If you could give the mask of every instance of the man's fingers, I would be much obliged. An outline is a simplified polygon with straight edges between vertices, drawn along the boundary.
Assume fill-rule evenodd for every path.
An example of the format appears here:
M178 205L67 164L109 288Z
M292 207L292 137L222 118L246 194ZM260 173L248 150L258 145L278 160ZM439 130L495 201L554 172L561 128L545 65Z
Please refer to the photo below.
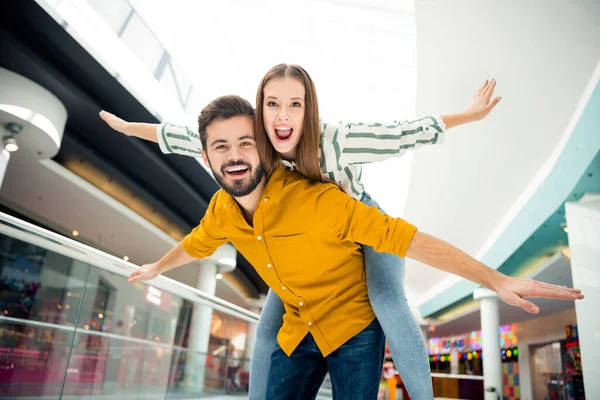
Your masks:
M541 298L539 297L567 300L583 299L584 297L580 290L576 289L565 288L561 286L535 281L531 281L527 289L520 293L524 297L528 297Z
M519 299L517 304L520 307L524 310L529 313L536 314L538 314L540 310L539 309L536 305L528 301L523 299Z
M547 283L543 282L539 282L539 284L543 287L548 288L552 288L563 291L579 294L581 293L581 289L571 288L567 286L561 286Z
M515 305L521 308L525 311L529 313L535 314L539 313L539 309L536 305L531 302L524 299L518 295L513 292L509 296L508 300L509 304Z
M129 283L135 282L140 279L141 273L139 270L135 270L137 271L132 272L129 277L128 280Z

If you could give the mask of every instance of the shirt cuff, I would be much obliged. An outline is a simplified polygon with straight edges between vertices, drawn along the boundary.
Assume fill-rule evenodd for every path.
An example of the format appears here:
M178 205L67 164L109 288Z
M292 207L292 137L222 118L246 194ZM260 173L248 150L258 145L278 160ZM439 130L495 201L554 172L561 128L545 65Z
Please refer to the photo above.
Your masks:
M166 124L160 124L156 125L156 140L158 143L158 147L160 147L160 152L161 150L164 154L168 154L172 153L169 149L167 144L165 141L165 137L164 133L166 126Z
M446 125L441 116L442 115L432 115L431 117L432 123L424 127L424 131L432 135L433 137L431 144L439 144L443 143L446 133Z
M404 239L400 247L399 251L397 255L402 258L405 258L409 247L412 240L417 231L417 227L409 223L407 223L403 230L404 230L402 235Z

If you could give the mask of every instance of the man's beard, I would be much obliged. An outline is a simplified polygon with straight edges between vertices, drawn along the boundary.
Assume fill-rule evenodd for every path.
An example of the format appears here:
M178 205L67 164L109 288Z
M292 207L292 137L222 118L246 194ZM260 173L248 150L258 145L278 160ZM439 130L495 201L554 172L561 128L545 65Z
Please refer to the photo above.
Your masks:
M221 172L220 174L215 171L209 163L212 172L218 184L229 194L234 197L243 197L253 192L257 187L261 181L264 175L264 171L260 163L254 171L250 164L239 161L237 162L231 162L226 164L221 167ZM239 180L235 180L231 183L225 183L225 169L234 166L238 166L240 165L247 167L250 173L250 176L244 179Z

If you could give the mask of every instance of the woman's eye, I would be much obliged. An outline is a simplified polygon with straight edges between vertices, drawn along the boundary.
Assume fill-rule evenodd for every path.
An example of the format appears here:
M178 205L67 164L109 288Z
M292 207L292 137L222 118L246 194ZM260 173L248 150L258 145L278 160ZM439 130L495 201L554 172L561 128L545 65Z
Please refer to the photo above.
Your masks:
M270 101L268 103L267 101L267 106L269 107L273 107L277 106L277 103Z
M299 102L294 102L290 105L292 105L292 107L300 107L303 105Z

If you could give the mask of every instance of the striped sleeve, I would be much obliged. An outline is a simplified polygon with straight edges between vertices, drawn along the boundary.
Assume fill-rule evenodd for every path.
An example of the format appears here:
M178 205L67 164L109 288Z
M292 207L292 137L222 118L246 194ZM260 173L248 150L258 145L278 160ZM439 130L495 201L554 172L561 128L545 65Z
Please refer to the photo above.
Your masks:
M407 151L425 145L437 144L442 142L446 127L440 116L428 116L412 121L401 121L390 124L374 123L369 124L363 123L338 124L335 137L338 142L334 147L338 147L337 151L341 153L344 164L359 164L375 162L402 155Z
M166 123L157 125L157 140L162 152L166 154L177 154L194 157L201 157L202 146L199 133L189 127Z

